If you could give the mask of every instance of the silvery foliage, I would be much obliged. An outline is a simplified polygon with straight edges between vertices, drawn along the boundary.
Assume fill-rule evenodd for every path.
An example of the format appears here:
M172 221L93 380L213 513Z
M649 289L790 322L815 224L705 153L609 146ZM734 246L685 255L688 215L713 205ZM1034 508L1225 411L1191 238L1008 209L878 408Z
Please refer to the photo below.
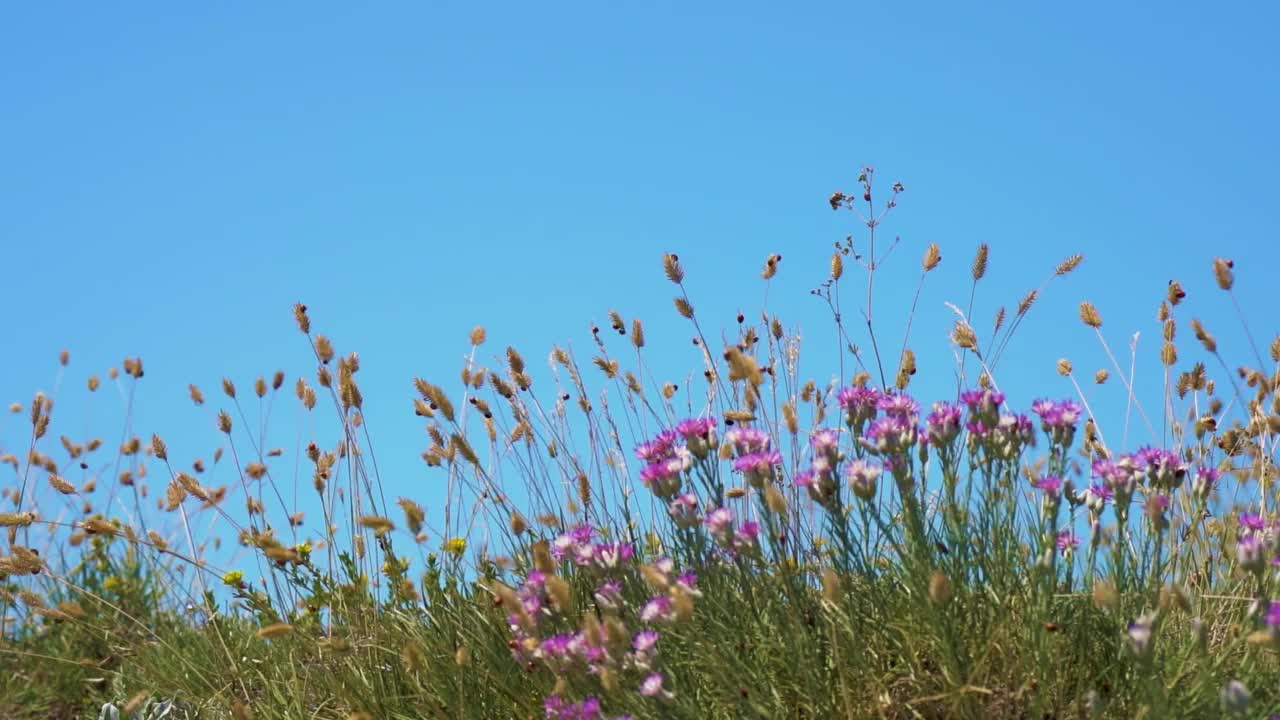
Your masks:
M173 701L155 702L149 700L131 715L124 720L163 720L170 717L174 709ZM111 703L105 703L101 709L97 720L121 720L122 716L121 710Z

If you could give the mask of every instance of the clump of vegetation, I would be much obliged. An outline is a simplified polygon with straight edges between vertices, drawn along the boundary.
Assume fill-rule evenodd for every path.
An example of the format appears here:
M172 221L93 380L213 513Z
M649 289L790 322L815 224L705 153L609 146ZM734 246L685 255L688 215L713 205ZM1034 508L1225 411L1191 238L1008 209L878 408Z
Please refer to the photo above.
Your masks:
M590 363L554 347L549 378L537 378L514 347L483 363L486 332L477 327L456 389L417 378L413 406L431 441L421 459L445 480L437 515L412 498L387 499L364 418L357 354L340 355L299 304L293 316L315 359L314 379L296 379L294 396L307 413L332 419L332 442L315 439L296 449L312 477L288 487L283 457L247 419L234 381L224 380L214 463L171 458L161 435L127 436L111 458L102 441L53 440L53 400L42 394L11 410L29 415L30 434L8 446L0 580L0 708L8 717L251 718L1002 718L1263 716L1280 703L1275 684L1280 637L1274 455L1280 435L1280 337L1250 366L1232 372L1202 323L1189 321L1205 362L1181 362L1176 333L1186 293L1174 282L1160 305L1166 448L1110 445L1069 360L1056 368L1075 390L1070 398L1035 400L1024 413L1000 391L998 363L1041 292L1083 262L1071 255L985 333L972 322L974 296L955 311L956 394L925 407L909 393L917 369L908 308L900 352L888 357L873 314L877 272L896 246L875 236L903 189L876 203L873 172L866 169L855 194L832 194L831 208L855 212L865 229L835 250L817 296L830 307L839 354L827 382L800 376L800 339L774 314L739 318L723 344L705 332L676 254L661 258L677 313L692 325L701 381L650 381L645 327L611 312L611 331L593 327ZM1101 312L1085 301L1079 319L1095 331L1114 367L1093 376L1098 385L1114 375L1143 423L1155 427L1103 336ZM283 372L256 380L252 395L269 404L285 389ZM143 378L143 361L131 358L107 378L126 389ZM1235 268L1222 258L1212 265L1220 289L1232 294ZM919 284L941 265L941 251L933 244L922 255ZM984 244L969 268L974 289L986 274L989 251ZM841 306L857 296L863 324L847 324ZM864 270L866 283L850 289L845 269ZM779 271L781 255L763 265L765 283ZM216 539L234 532L238 557Z

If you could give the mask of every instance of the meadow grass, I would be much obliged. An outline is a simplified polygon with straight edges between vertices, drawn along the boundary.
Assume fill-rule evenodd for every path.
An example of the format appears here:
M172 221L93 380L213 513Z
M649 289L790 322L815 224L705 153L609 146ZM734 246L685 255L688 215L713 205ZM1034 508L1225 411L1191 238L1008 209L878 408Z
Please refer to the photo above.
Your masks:
M1099 309L1081 303L1079 320L1094 330L1113 366L1083 382L1119 382L1140 422L1168 428L1169 448L1109 446L1069 360L1058 364L1077 396L1015 409L1005 402L994 368L1040 293L1083 261L1071 255L1011 312L1000 311L990 329L975 327L971 293L951 332L959 388L954 396L924 408L908 394L917 368L907 329L896 353L875 331L877 260L896 247L875 237L903 188L895 184L877 204L870 169L854 195L833 194L831 208L854 213L864 226L859 246L837 246L817 295L830 307L838 353L827 381L799 375L799 339L768 313L711 336L701 324L676 254L661 258L677 312L691 325L701 363L685 386L649 379L644 326L612 312L609 328L593 328L595 352L588 365L559 347L551 352L551 378L538 378L513 347L491 368L480 360L486 332L476 328L457 388L415 379L414 407L431 440L422 460L445 478L441 518L410 498L388 500L363 415L357 354L339 355L300 304L293 313L316 371L291 387L307 413L332 405L335 443L308 441L288 452L268 448L246 419L233 381L224 380L217 424L232 482L214 485L202 461L173 460L161 435L124 438L119 446L55 436L50 396L11 409L30 418L28 437L7 439L0 586L0 713L6 717L267 718L1131 718L1264 717L1280 707L1274 456L1280 425L1280 339L1250 352L1254 363L1232 371L1199 321L1189 323L1205 364L1178 361L1183 292L1175 282L1158 305L1165 384L1161 412L1147 413L1102 333ZM291 488L279 480L283 456L303 458L312 478ZM304 539L300 492L322 513L319 537ZM78 484L66 479L90 457L113 472ZM280 372L253 384L259 400L289 392ZM129 388L145 374L135 357L106 381ZM1233 294L1234 267L1220 258L1212 266L1221 291ZM920 285L942 262L938 246L928 246L919 266ZM987 273L985 244L968 268L974 289ZM231 534L245 554L228 566L220 535ZM781 256L770 256L761 270L765 283L778 272ZM610 354L608 333L626 338L627 352ZM841 301L860 305L859 322L848 322ZM1228 504L1242 488L1251 505Z

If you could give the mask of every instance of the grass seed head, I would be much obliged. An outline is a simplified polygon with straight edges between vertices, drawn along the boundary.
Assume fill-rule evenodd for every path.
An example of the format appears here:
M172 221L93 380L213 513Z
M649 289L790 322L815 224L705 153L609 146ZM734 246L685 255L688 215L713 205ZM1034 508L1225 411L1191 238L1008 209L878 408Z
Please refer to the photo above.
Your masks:
M782 255L774 253L770 255L766 260L761 275L762 279L768 280L773 278L776 274L779 265L782 259Z
M572 614L572 594L569 585L564 579L554 575L548 575L545 580L545 588L554 608L563 615Z
M1102 610L1113 611L1119 606L1119 596L1114 586L1104 580L1096 580L1092 590L1092 599L1094 606Z
M310 334L310 320L307 311L307 306L297 302L293 307L293 311L296 324L301 332L305 334Z
M1082 322L1088 326L1098 330L1102 325L1102 318L1094 305L1087 301L1080 303L1079 311L1079 315Z
M678 256L672 253L668 253L663 255L663 267L664 273L668 280L677 285L682 284L684 277L684 272L679 262Z
M935 243L931 243L926 250L922 260L922 267L924 272L929 272L936 268L940 263L942 258L939 246Z
M987 272L989 255L989 246L985 243L981 243L978 248L971 266L971 276L974 282L981 280Z
M1073 271L1080 265L1085 256L1079 254L1075 254L1062 261L1055 269L1055 275L1060 276L1066 275Z
M123 716L131 717L142 707L144 702L150 697L150 693L144 690L139 692L134 695L126 702L122 708Z
M544 539L533 543L531 549L535 568L548 575L555 574L556 566L549 549L548 543Z
M1217 349L1216 341L1206 330L1198 319L1191 319L1191 326L1195 336L1201 343L1205 350L1210 353L1216 353Z
M972 351L977 351L977 339L975 333L970 325L962 320L956 320L952 333L952 340L958 347Z
M945 573L940 570L934 570L930 577L928 588L928 594L931 602L936 605L943 606L949 603L952 597L952 587L951 582Z
M64 495L72 495L76 493L76 488L72 484L56 474L51 474L48 478L50 485L58 492Z
M1215 279L1220 289L1227 291L1231 290L1234 283L1233 270L1234 264L1232 260L1219 257L1214 259L1213 266Z
M315 351L316 355L323 365L331 362L335 354L334 348L330 339L323 335L317 335L315 341Z
M765 491L765 506L772 512L777 515L783 515L787 512L788 506L786 499L780 491L772 484L766 486Z

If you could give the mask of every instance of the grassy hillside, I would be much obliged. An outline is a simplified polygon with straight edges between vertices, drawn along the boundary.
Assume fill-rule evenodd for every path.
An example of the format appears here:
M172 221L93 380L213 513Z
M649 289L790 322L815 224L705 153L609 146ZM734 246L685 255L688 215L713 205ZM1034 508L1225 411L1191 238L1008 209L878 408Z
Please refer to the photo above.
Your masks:
M192 386L192 402L219 405L221 484L208 480L203 462L170 457L163 435L72 441L58 426L52 398L40 395L11 409L29 418L29 435L4 437L0 615L0 713L9 718L1261 718L1280 708L1280 606L1277 597L1276 441L1280 437L1280 340L1246 349L1240 369L1226 361L1206 328L1187 314L1184 293L1172 282L1167 297L1150 299L1165 329L1159 359L1166 372L1160 409L1130 397L1133 415L1165 423L1168 448L1109 445L1084 386L1107 382L1122 393L1130 386L1128 363L1079 377L1064 358L1057 370L1077 390L1015 408L1000 391L1000 372L991 368L1030 312L1033 294L988 327L957 308L953 333L957 392L931 405L911 397L917 362L910 351L888 355L870 320L855 327L838 312L842 290L848 305L872 296L878 221L895 203L871 205L871 177L857 196L833 195L832 209L853 209L867 223L859 251L836 249L818 292L832 306L831 343L847 346L842 358L819 358L829 375L802 376L798 340L779 317L742 318L726 329L703 326L675 255L661 259L677 312L690 323L705 364L690 369L693 386L651 379L641 322L616 315L599 330L589 361L557 348L551 374L535 372L515 348L486 367L478 327L458 383L417 379L413 403L431 443L422 460L440 474L429 498L390 498L363 418L358 355L336 352L302 305L293 309L315 371L292 386L308 413L332 407L325 444L307 437L295 449L272 451L255 440L237 397L249 397L229 380L216 400ZM321 537L298 541L300 493L323 515ZM283 375L259 379L250 392L260 398L289 392ZM1235 268L1218 258L1212 266L1219 288L1231 294ZM86 460L115 469L98 480L71 481ZM936 245L911 272L923 282L941 264ZM143 382L141 359L100 382ZM630 342L626 353L611 355L601 335L613 332ZM1101 328L1100 310L1084 302L1080 320ZM1068 257L1049 282L1074 271L1083 258ZM986 246L967 269L981 283ZM443 492L443 519L423 510ZM779 270L775 255L761 269L765 283ZM296 484L283 467L301 458Z

